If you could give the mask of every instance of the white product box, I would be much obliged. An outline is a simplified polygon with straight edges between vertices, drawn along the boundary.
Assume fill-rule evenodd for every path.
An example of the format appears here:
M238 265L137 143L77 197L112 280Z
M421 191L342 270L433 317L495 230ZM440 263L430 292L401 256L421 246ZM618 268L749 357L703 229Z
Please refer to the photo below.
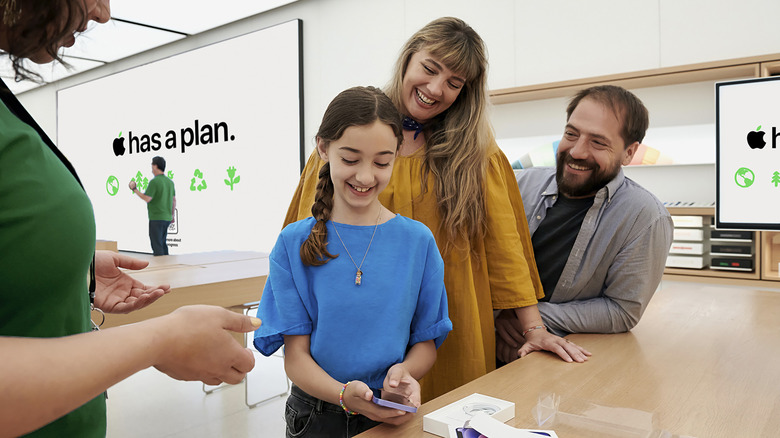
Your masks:
M673 232L673 241L703 241L703 230L699 229L695 229L675 228Z
M700 269L704 268L705 264L704 257L696 256L682 256L668 255L665 266L667 267L684 268L689 268Z
M703 221L703 216L680 216L672 215L671 217L673 221L674 227L702 227L704 222Z
M428 414L423 417L423 428L425 432L435 434L447 438L449 435L449 426L457 427L461 427L476 414L481 412L489 415L499 421L505 422L511 419L515 416L515 404L511 402L480 394L474 393Z
M704 246L702 243L682 242L672 242L669 252L671 254L683 254L700 255L704 254Z
M558 438L557 434L551 430L527 429L517 429L497 420L492 417L482 413L477 413L469 422L469 428L473 429L482 436L493 438L541 438L545 437L552 438ZM457 428L448 424L449 438L459 438Z

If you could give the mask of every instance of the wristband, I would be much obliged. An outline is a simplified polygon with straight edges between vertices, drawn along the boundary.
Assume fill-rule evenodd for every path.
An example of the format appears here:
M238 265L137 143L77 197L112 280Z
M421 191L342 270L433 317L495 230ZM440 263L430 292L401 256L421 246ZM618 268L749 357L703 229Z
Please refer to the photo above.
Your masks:
M547 328L543 325L539 325L530 328L524 331L523 331L521 335L525 338L526 334L532 331L540 329L545 329Z
M353 411L350 411L345 405L343 399L344 393L346 389L346 388L351 382L352 381L348 381L348 382L344 384L340 392L339 397L339 401L340 405L347 415L358 415L358 413Z

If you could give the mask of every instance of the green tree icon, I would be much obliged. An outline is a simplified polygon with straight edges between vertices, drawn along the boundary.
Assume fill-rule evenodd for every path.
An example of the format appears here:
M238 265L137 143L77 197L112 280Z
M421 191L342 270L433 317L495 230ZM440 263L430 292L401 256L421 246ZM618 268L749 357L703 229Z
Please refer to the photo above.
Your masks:
M148 178L144 177L141 171L138 171L134 179L133 177L133 180L135 180L137 187L142 191L146 191L146 190L148 186Z
M190 189L192 191L201 191L207 189L207 184L203 174L199 169L195 169L194 176L191 180L191 184ZM201 182L196 185L196 183L199 179Z
M776 171L774 171L772 177L771 182L776 186L774 187L778 187L778 184L780 184L780 172Z
M231 190L232 192L233 190L234 184L236 184L240 182L240 176L236 176L236 169L233 165L227 169L228 177L230 178L224 180L225 184L230 186Z

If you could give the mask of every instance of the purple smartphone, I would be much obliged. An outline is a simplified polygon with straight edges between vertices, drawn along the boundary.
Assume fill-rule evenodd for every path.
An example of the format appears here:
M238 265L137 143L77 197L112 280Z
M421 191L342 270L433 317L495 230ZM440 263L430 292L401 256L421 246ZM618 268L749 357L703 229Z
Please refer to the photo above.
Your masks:
M375 404L386 407L391 408L397 409L412 413L417 413L417 407L410 405L403 404L379 398L378 399L375 395L372 400Z

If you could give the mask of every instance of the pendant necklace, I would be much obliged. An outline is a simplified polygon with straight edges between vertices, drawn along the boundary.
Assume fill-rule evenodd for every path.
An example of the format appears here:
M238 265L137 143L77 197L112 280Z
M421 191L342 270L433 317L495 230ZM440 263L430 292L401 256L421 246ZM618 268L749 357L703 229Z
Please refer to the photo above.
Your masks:
M336 223L331 220L335 231L339 239L346 251L349 257L356 269L355 285L360 287L362 280L362 265L365 260L376 232L379 222L381 215L382 210L381 204L379 214L377 217L376 224L371 238L363 258L359 266L352 257L348 249L341 238L337 228Z

